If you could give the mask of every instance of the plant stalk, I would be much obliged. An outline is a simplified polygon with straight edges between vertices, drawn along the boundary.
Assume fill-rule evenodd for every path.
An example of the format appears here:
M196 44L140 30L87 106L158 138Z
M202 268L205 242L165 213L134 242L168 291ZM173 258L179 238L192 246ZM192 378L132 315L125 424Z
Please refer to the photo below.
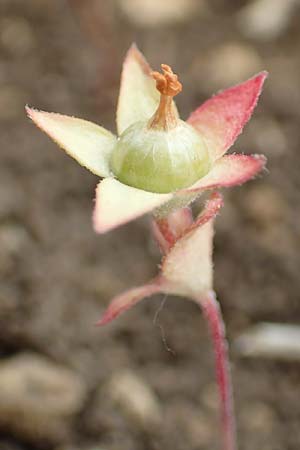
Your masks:
M215 356L215 360L216 376L219 392L221 408L221 420L223 432L223 446L224 450L237 450L236 428L233 402L232 385L229 362L228 351L228 347L225 334L225 328L219 304L213 292L209 297L199 302L203 310L210 332L213 344Z

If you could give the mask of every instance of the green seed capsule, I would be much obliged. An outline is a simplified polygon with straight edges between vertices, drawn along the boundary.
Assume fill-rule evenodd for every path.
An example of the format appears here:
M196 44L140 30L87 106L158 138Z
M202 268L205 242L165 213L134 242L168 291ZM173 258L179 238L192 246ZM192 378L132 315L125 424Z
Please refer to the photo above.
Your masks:
M149 122L139 122L135 123L125 130L119 138L111 157L111 169L118 180L133 187L156 193L169 193L190 186L199 179L207 174L211 167L210 156L204 141L198 133L189 125L179 119L177 125L171 129L149 128Z

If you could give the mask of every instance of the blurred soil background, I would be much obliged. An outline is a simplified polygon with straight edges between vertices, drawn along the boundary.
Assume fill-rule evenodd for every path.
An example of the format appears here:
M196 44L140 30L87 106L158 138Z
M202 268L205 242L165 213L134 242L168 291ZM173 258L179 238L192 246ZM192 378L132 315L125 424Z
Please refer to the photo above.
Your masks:
M219 444L217 397L213 368L213 355L204 321L196 306L179 298L168 298L156 321L155 316L162 300L159 296L143 303L104 329L97 329L94 324L113 295L147 280L156 273L159 255L149 233L149 218L144 218L103 236L97 236L92 230L91 215L97 178L69 158L31 124L24 114L24 104L85 118L115 130L114 118L122 60L132 41L136 41L156 70L162 62L170 64L182 79L184 91L177 100L183 118L213 93L241 81L266 68L270 75L254 117L233 149L247 153L264 153L268 159L268 172L244 186L225 192L226 205L217 220L215 244L215 285L224 313L230 343L239 436L241 450L300 450L300 362L243 358L235 349L234 340L252 325L264 321L296 324L300 322L300 176L300 2L296 0L102 0L0 0L0 395L0 450L216 450Z

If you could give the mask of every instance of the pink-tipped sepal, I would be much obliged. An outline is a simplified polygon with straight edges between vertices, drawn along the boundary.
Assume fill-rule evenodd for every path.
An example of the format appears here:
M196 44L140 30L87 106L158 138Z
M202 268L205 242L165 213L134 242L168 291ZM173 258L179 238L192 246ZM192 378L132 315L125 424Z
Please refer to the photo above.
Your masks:
M113 299L104 313L102 317L96 324L98 326L102 326L107 324L116 318L122 313L126 311L131 308L144 298L149 297L153 295L162 291L162 283L158 276L151 282L142 286L130 289L123 293L117 296Z

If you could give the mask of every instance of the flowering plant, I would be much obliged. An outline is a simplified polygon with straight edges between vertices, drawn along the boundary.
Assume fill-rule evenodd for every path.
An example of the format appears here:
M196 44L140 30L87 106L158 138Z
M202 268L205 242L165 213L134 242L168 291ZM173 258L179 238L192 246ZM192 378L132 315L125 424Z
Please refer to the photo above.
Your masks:
M160 273L155 279L144 285L130 290L118 296L113 300L100 321L100 325L106 324L143 298L158 292L170 293L190 298L202 307L210 327L215 349L217 376L220 392L224 433L224 449L234 450L236 445L230 381L223 322L213 289L212 244L214 219L222 205L222 196L216 192L212 193L201 213L194 219L189 205L204 191L241 184L256 175L265 165L265 157L261 155L225 154L232 145L253 112L267 74L262 72L242 84L228 89L212 97L192 113L186 122L180 119L173 99L183 87L169 66L162 64L162 73L151 71L150 67L135 45L129 49L124 62L117 112L117 123L118 137L96 124L77 118L40 111L26 107L29 117L61 147L81 164L103 179L97 187L93 218L95 230L101 234L148 212L153 212L152 231L163 255Z

